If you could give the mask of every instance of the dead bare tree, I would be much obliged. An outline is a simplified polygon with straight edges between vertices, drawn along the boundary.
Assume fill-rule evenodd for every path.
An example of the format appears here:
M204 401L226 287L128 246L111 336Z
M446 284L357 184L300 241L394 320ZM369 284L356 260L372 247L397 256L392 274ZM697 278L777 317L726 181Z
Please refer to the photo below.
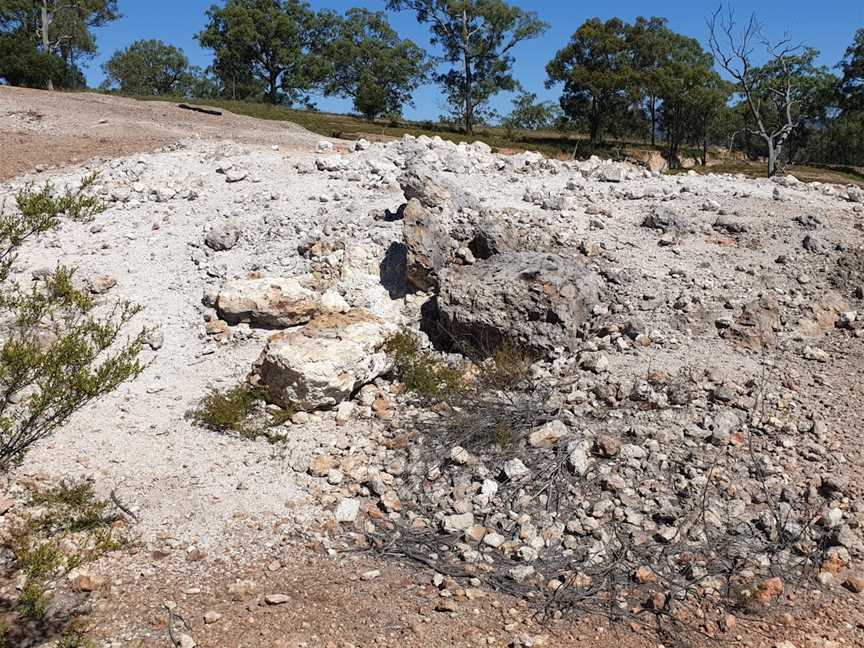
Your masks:
M774 176L778 169L778 163L785 143L799 125L801 119L795 115L796 98L793 89L793 76L790 64L793 56L803 48L799 45L792 45L790 39L786 38L773 44L762 34L762 25L753 13L745 28L738 32L733 11L729 9L725 14L721 5L708 21L710 47L715 58L722 67L738 84L740 93L744 96L756 127L746 129L751 133L763 139L768 149L768 176ZM752 56L757 44L764 46L769 58L769 65L755 66ZM779 66L782 72L779 76L769 75L769 69ZM776 113L776 119L773 123L767 119L772 108Z

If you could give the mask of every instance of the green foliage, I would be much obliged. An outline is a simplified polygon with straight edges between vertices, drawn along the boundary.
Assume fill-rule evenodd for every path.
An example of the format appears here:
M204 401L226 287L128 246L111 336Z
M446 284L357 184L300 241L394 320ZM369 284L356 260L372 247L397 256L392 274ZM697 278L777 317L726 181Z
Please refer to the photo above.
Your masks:
M0 471L21 461L25 453L33 444L49 435L71 415L85 405L138 375L144 369L138 358L146 331L129 341L120 341L121 330L140 309L126 302L119 302L103 317L93 315L93 300L73 285L74 270L60 267L28 289L10 281L10 273L21 245L34 237L55 229L63 218L87 221L102 210L101 204L86 193L95 177L84 178L81 188L57 196L50 184L39 190L28 188L17 195L15 211L0 210L0 309L10 326L0 349Z
M95 643L84 635L79 633L71 633L66 634L57 641L56 648L95 648Z
M799 52L793 52L774 58L764 65L753 69L751 75L753 96L756 103L756 109L769 129L775 129L786 121L785 106L775 100L777 92L783 91L788 77L791 98L791 112L793 121L800 125L810 121L824 122L828 117L828 112L836 103L836 89L837 79L826 67L816 65L815 61L819 55L818 50L807 48Z
M373 120L381 114L400 115L404 105L413 105L411 98L413 92L425 81L429 68L425 52L410 40L402 40L388 22L385 14L353 7L337 23L335 38L327 47L326 56L331 68L324 89L326 95L337 95L353 99L355 109L368 119Z
M396 377L403 382L407 390L425 399L444 401L452 398L468 388L461 372L451 368L435 356L431 351L423 349L417 336L409 331L403 331L391 337L385 345L385 350L393 360Z
M864 111L853 111L849 110L830 122L827 127L810 129L806 140L799 151L799 155L802 160L828 163L834 165L842 165L864 167Z
M843 74L840 83L840 91L842 106L847 111L857 110L864 111L864 27L856 32L853 42L847 49L843 59L838 66Z
M568 45L558 51L546 68L548 77L547 87L563 82L561 106L567 116L577 124L587 126L593 148L599 144L604 130L610 127L616 117L626 112L637 93L637 77L630 46L628 41L629 31L627 24L616 17L605 22L595 18L585 22L573 35Z
M4 543L11 550L17 568L25 579L17 605L19 613L26 619L36 620L43 619L53 586L73 571L127 545L129 540L113 525L118 513L111 503L97 498L88 482L63 482L56 486L44 489L31 488L30 498L25 507L26 514L13 524Z
M303 0L228 0L224 6L214 5L207 12L208 24L197 37L202 47L213 50L215 56L213 70L227 96L246 98L254 97L261 91L269 103L292 103L308 101L308 92L320 85L328 69L322 51L332 39L333 17L329 12L315 13Z
M552 128L560 121L561 113L560 108L551 102L537 102L537 94L522 92L513 99L513 111L503 120L502 125L509 130L519 129L526 130L540 130Z
M189 75L189 62L182 50L158 40L138 40L124 50L116 52L103 67L108 81L124 93L143 95L169 95L179 91L185 76Z
M12 33L4 34L0 33L0 77L12 86L44 88L50 78L58 76L62 73L64 66L63 62L55 56L41 52L34 41L22 33Z
M97 50L93 29L100 27L120 17L116 0L45 0L43 9L43 0L0 0L0 35L14 35L12 53L17 62L9 62L5 56L0 56L0 77L6 78L9 83L25 85L44 85L52 89L55 83L61 87L75 88L84 86L83 76L76 64L81 58L95 55ZM26 61L35 66L26 74L22 74L21 65Z
M490 99L501 91L514 91L520 86L512 74L514 59L512 51L518 43L540 36L549 27L532 12L527 12L502 0L388 0L388 8L395 10L407 9L416 12L418 22L430 24L433 45L440 46L444 52L444 61L452 65L451 69L435 77L443 89L454 118L462 122L467 133L472 133L475 125L483 120Z
M698 41L670 32L667 36L668 50L667 57L656 74L658 95L662 102L660 113L661 122L667 138L669 160L674 166L681 145L687 142L707 145L711 125L727 103L733 89L732 85L724 81L713 69L713 56L704 52Z
M204 427L221 432L235 432L246 438L253 440L263 435L272 440L269 430L287 422L298 411L290 408L279 410L264 410L266 403L264 390L247 383L242 383L227 390L211 390L200 403L198 408L191 413L191 418Z

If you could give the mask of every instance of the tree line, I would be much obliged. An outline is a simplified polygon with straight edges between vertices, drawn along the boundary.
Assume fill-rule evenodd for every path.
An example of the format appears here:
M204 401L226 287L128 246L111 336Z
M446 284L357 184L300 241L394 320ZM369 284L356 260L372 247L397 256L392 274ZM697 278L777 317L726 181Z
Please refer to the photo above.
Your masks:
M587 134L592 151L610 139L635 138L663 146L670 162L680 159L683 148L706 164L710 147L720 146L767 159L772 175L785 163L807 161L864 164L864 28L859 31L835 70L815 64L820 52L788 41L768 42L756 18L738 25L732 13L719 11L708 18L707 50L697 39L674 32L663 17L640 17L630 24L618 18L586 20L546 66L547 87L562 90L559 102L538 102L536 94L526 92L513 74L515 46L542 35L549 27L536 15L504 0L387 0L386 10L413 12L419 23L429 25L430 43L440 54L434 57L413 41L401 38L383 11L355 8L341 14L329 10L315 11L303 0L228 0L207 10L205 27L195 37L214 57L206 71L192 65L181 49L157 40L141 40L114 54L103 67L106 77L103 89L127 94L247 100L311 108L314 94L350 99L356 112L368 119L401 115L419 86L432 82L440 86L449 112L441 118L472 134L476 125L500 122L510 129L562 129ZM96 53L93 29L120 17L116 0L0 0L0 77L14 85L73 88L85 85L79 63ZM491 108L491 99L501 92L517 92L511 113L503 118ZM753 54L762 50L757 66Z

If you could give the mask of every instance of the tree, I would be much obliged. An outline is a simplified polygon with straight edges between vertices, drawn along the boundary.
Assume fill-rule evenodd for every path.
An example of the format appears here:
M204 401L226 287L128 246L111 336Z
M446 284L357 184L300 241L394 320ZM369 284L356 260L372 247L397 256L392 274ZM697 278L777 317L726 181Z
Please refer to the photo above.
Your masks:
M82 56L92 56L96 51L95 39L92 30L120 17L116 0L0 0L0 31L19 34L34 44L42 54L55 57L66 64L67 68L54 68L61 71L76 68L78 59ZM53 91L56 72L53 69L46 79L45 86ZM70 79L77 80L78 76L73 74ZM18 42L23 46L24 40Z
M773 45L762 34L762 28L754 14L741 32L736 33L736 23L731 10L723 17L722 8L717 10L709 21L709 40L712 51L722 67L730 74L737 84L737 88L748 108L752 123L748 130L763 140L767 149L768 175L772 176L776 174L784 145L801 123L800 97L795 90L795 67L800 65L805 56L801 56L802 46L792 46L788 38ZM753 65L752 55L757 42L762 42L770 60L763 67Z
M701 165L706 166L708 162L708 152L710 144L718 144L726 146L732 133L732 122L729 116L729 100L734 91L734 85L722 79L716 71L712 70L705 83L691 95L689 105L689 141L700 149Z
M436 76L436 80L444 89L453 114L464 126L466 133L473 133L474 126L482 117L490 99L499 92L516 90L519 86L512 74L513 48L521 42L541 35L548 27L532 12L527 12L502 0L388 0L388 8L394 10L411 10L416 12L418 22L429 24L432 34L431 43L443 47L445 61L455 67Z
M551 102L537 102L537 94L524 92L513 99L513 111L503 120L503 125L509 129L538 130L552 128L558 122L560 115L560 108Z
M178 82L176 93L181 96L199 99L214 99L220 97L221 93L221 89L217 79L206 70L204 70L198 66L189 66L186 72Z
M853 42L846 51L843 59L838 66L842 72L842 78L840 84L841 99L843 108L847 110L864 110L864 27L856 32Z
M322 20L327 14L317 15L303 0L227 0L224 7L213 5L207 12L208 24L197 37L202 47L213 50L215 55L213 70L220 78L223 87L238 89L237 77L245 91L262 88L266 99L271 103L285 102L291 104L301 100L323 80L327 68L320 52L333 38L326 30L331 21Z
M109 82L119 87L120 92L138 95L167 95L178 94L185 77L190 74L188 59L181 49L158 40L140 40L131 44L128 48L117 52L102 66Z
M791 96L793 100L792 115L797 124L786 141L784 157L791 163L796 161L798 151L805 146L808 139L815 130L825 128L839 110L838 79L827 67L814 64L820 52L812 48L802 48L799 53L790 56L784 63L773 61L758 69L759 74L764 80L757 89L764 104L769 100L767 93L770 88L776 86L782 76L788 73L790 77ZM769 112L766 118L771 126L776 126L776 114Z
M617 17L605 22L595 18L587 21L574 33L566 47L558 51L546 69L548 77L547 88L559 83L564 84L561 106L567 116L576 121L586 123L589 130L592 149L600 143L603 131L614 116L625 112L636 93L636 75L632 62L631 50L628 41L628 26Z
M95 316L93 299L74 286L72 270L61 266L33 287L21 287L10 278L17 261L17 252L25 242L57 228L63 218L86 221L102 210L101 203L85 194L96 177L86 178L80 190L57 195L49 185L40 190L27 189L17 195L15 210L0 209L0 311L8 327L0 344L0 475L20 461L31 446L49 435L77 410L141 373L143 366L137 359L147 332L125 342L120 337L121 331L139 309L127 303L117 303L107 316Z
M661 104L660 115L667 142L667 156L670 164L675 165L682 144L687 141L705 143L704 136L707 131L707 116L699 113L704 110L715 112L717 101L722 105L729 97L728 91L723 96L724 85L718 74L713 69L713 57L705 52L699 42L694 39L666 30L663 58L651 72L653 89ZM708 153L703 150L703 160Z
M429 68L425 52L410 40L402 40L388 22L385 14L360 8L353 8L337 23L335 40L329 46L326 57L331 66L324 89L325 94L341 96L353 99L355 109L370 121L382 114L400 114L404 105L413 105L411 100L412 94L426 79Z
M0 78L4 79L8 84L15 86L45 88L50 79L59 77L64 63L58 58L40 51L34 41L20 32L0 34Z
M656 144L656 129L660 104L660 97L662 78L671 49L670 36L678 36L667 27L668 19L660 17L653 17L649 19L639 16L634 25L628 29L628 34L634 70L637 75L637 82L641 95L644 99L650 122L650 135L652 147Z

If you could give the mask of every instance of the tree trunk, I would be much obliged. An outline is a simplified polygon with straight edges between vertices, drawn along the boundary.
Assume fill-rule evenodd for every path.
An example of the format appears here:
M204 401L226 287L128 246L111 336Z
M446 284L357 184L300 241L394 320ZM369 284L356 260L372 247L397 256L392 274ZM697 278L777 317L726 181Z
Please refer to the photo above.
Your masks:
M50 54L50 36L49 32L52 20L52 17L49 11L48 4L48 0L42 0L41 5L41 22L42 42L43 52L46 54ZM53 79L49 76L47 83L47 90L53 91L54 89Z
M274 105L278 103L278 73L271 70L269 74L269 79L268 98L270 103L274 104Z
M768 153L768 177L773 177L776 173L777 160L778 156L778 152L772 139L767 139Z
M467 134L473 134L473 121L472 82L469 53L469 35L467 9L463 11L463 60L465 81L464 92L464 121L465 129Z
M652 96L650 98L651 131L651 145L652 147L656 146L656 97Z

